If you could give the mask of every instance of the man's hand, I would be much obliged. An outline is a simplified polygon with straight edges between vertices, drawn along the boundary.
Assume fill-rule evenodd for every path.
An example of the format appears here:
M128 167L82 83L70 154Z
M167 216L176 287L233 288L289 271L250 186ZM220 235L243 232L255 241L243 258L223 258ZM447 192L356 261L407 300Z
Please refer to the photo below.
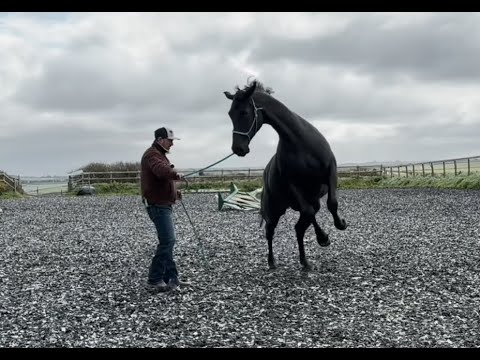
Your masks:
M182 198L182 194L180 190L177 190L177 200L181 200Z

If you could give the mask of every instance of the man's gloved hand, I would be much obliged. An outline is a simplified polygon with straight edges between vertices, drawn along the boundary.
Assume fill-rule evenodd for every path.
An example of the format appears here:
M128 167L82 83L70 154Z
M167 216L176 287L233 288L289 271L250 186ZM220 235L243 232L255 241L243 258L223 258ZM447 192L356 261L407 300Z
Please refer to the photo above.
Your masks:
M180 190L177 190L177 200L181 200L182 198L182 194Z

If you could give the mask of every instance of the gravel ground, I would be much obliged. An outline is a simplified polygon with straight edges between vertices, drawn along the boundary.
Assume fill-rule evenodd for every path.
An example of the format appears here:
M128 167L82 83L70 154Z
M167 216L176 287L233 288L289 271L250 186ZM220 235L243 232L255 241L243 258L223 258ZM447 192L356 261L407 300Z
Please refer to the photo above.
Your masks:
M144 288L149 264L156 247L155 230L137 196L93 197L48 197L19 200L0 200L0 301L0 347L480 347L480 192L452 190L344 190L339 192L339 212L350 224L346 231L337 231L324 205L317 216L320 224L331 237L332 245L326 249L318 247L311 226L307 231L305 244L307 257L317 268L309 274L301 271L293 226L298 219L298 213L289 210L277 227L273 248L280 268L268 272L266 241L256 212L218 211L214 193L184 195L184 203L201 238L197 239L181 205L175 205L177 240L175 256L181 275L194 281L194 286L170 293L151 295Z

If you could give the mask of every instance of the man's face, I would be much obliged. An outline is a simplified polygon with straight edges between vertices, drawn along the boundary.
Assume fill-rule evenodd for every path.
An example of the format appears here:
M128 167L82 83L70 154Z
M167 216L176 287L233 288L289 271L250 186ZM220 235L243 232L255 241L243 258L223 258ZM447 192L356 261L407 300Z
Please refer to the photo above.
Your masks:
M166 151L169 151L170 149L173 145L173 140L168 139L166 138L162 138L164 139L159 139L158 142Z

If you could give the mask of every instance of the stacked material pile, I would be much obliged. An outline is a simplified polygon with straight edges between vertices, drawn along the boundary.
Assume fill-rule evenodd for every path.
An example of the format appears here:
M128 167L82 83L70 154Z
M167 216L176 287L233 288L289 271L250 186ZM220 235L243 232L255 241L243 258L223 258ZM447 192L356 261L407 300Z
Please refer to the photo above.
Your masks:
M221 192L218 192L218 210L230 209L243 210L253 210L260 209L261 199L260 201L260 196L263 188L256 189L250 192L245 192L239 191L238 187L232 182L230 185L230 194L224 198Z

